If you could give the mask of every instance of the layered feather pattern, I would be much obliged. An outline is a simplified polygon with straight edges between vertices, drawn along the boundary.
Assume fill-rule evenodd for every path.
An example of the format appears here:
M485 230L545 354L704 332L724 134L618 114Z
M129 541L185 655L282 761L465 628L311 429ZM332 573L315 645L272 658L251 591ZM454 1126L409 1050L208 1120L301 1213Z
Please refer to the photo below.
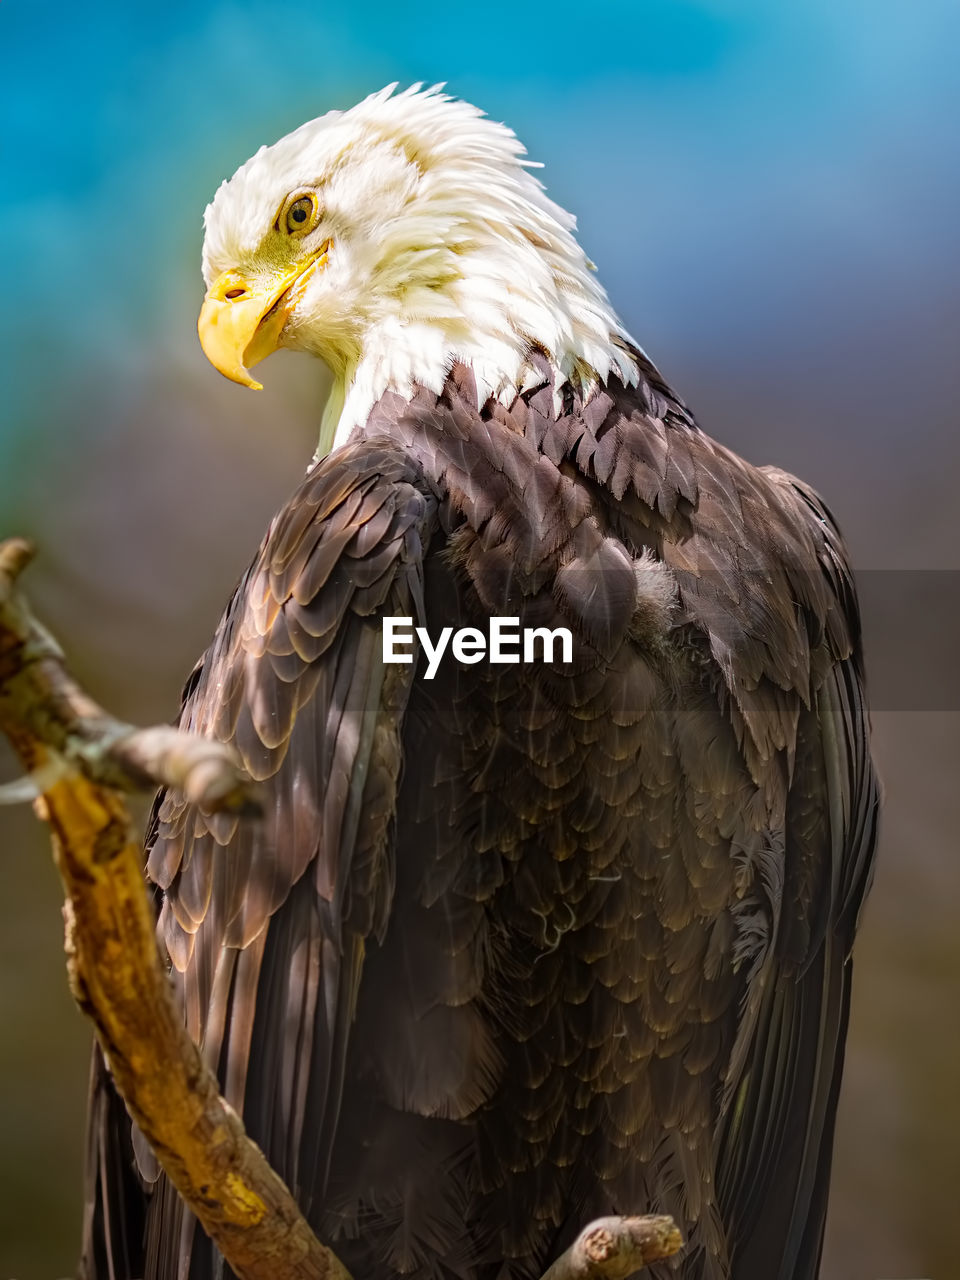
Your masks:
M872 864L878 791L868 756L855 597L839 534L819 499L788 475L752 467L709 439L639 351L628 352L639 383L585 388L533 353L527 388L510 399L480 399L472 369L456 364L442 390L386 391L353 439L317 466L273 523L186 695L181 723L235 744L267 796L264 821L246 825L196 812L173 793L159 798L146 864L161 901L158 927L188 1024L256 1139L358 1279L536 1277L592 1215L614 1212L672 1212L690 1242L679 1264L650 1273L693 1280L813 1280L818 1265L850 982L850 945ZM86 1276L190 1280L227 1274L152 1164L120 1119L107 1076L99 1072L91 1147ZM411 615L432 634L506 614L526 626L572 630L572 662L461 665L448 656L431 682L419 666L383 665L379 638L384 615Z

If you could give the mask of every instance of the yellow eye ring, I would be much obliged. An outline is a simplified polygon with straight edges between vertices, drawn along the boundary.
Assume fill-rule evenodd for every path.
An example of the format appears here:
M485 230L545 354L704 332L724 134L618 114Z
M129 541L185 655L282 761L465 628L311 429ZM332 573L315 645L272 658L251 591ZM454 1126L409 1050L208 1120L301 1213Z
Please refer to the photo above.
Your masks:
M301 237L314 229L319 221L320 213L319 201L314 193L306 192L289 197L277 218L277 228L292 236Z

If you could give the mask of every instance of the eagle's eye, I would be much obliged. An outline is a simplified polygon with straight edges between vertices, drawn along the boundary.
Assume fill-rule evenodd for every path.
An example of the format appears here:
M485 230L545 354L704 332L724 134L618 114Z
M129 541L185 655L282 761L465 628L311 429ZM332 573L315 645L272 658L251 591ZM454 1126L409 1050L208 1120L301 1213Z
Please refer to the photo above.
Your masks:
M304 193L289 200L277 220L278 228L293 236L301 236L312 230L319 220L319 203L314 193Z

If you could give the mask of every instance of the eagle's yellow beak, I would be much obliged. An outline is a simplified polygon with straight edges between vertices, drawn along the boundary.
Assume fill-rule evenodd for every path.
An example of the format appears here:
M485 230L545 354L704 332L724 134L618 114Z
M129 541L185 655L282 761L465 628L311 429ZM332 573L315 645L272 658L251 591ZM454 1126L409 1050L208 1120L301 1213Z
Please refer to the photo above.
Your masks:
M329 240L307 259L293 264L285 272L257 278L255 284L238 269L227 270L217 277L208 290L198 320L198 332L202 348L212 364L229 379L253 389L262 389L262 385L249 376L248 370L278 348L287 317L297 304L310 277L325 265L330 244Z

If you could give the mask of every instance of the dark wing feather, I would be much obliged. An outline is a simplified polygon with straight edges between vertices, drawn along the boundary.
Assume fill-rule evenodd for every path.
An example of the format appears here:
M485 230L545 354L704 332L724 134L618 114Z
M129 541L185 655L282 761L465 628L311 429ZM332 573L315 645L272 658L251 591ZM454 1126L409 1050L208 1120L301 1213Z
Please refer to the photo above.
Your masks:
M130 1135L129 1119L123 1102L113 1087L101 1054L97 1048L93 1056L90 1085L90 1105L87 1121L87 1148L85 1157L87 1180L83 1228L84 1252L79 1271L79 1280L123 1280L141 1274L146 1205L143 1180L137 1171Z
M758 874L737 912L733 962L744 983L738 1031L730 1053L718 1130L717 1192L735 1280L813 1280L817 1272L825 1218L832 1140L849 1007L852 943L859 910L869 885L876 837L878 786L870 761L856 598L839 531L816 493L775 468L753 468L701 433L685 409L641 361L645 381L631 404L620 395L619 413L585 413L575 452L576 465L618 500L608 517L627 545L636 545L636 528L674 573L684 616L707 642L719 676L715 692L735 728L739 746L767 815L767 845L754 860Z
M391 828L400 766L400 734L413 666L382 663L380 618L385 614L416 615L422 611L422 562L437 508L418 468L387 442L371 439L343 449L316 468L273 523L254 563L239 585L211 647L187 688L180 724L233 744L262 789L263 821L244 823L192 809L174 792L159 797L148 847L148 875L163 891L158 926L189 1028L251 1133L306 1208L322 1191L341 1094L344 1062L367 935L383 933L393 891ZM105 1072L95 1081L95 1108L110 1110L109 1124L91 1126L102 1146L91 1150L86 1264L92 1275L165 1279L219 1274L219 1263L134 1131L139 1173L130 1162L131 1136ZM155 1183L146 1208L145 1256L117 1217L116 1169L131 1185L127 1203Z
M782 900L769 952L750 983L743 1012L746 1037L727 1083L728 1102L720 1133L717 1191L732 1248L734 1280L814 1280L818 1272L826 1210L833 1134L849 1008L852 962L850 954L859 910L869 885L876 837L878 786L870 761L855 594L838 531L816 496L784 475L769 473L782 488L785 505L811 526L819 547L820 584L794 582L800 600L826 584L837 607L824 632L814 624L810 648L831 651L834 659L799 716L792 776L787 795ZM838 635L827 634L843 618L849 637L838 653Z

